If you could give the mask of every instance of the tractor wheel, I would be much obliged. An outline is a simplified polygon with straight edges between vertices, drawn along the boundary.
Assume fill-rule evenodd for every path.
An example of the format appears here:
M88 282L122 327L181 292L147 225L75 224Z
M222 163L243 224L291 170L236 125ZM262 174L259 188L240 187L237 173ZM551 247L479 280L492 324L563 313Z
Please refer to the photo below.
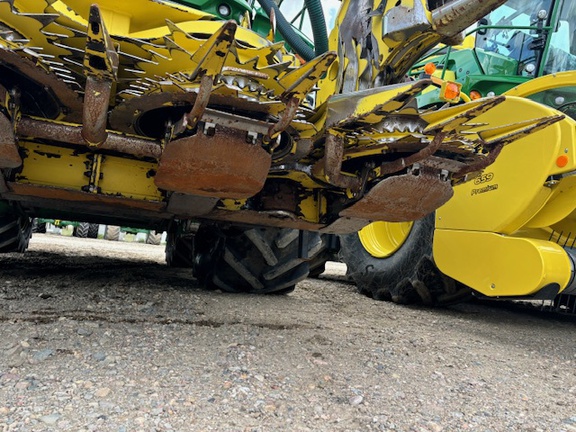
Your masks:
M120 228L119 226L115 226L107 225L105 231L104 237L106 240L113 241L118 241L120 238Z
M87 238L90 224L85 222L81 222L76 225L73 230L73 235L74 237L83 238Z
M156 245L160 245L162 236L162 232L158 233L155 231L150 231L147 233L146 242L147 244Z
M432 306L454 304L468 299L471 295L471 290L443 274L437 269L432 257L432 246L434 230L434 213L418 221L397 223L377 222L369 225L357 233L340 235L342 261L347 264L349 276L355 281L360 292L378 300L388 300L402 304L421 303Z
M306 278L309 273L308 260L313 259L323 246L320 237L317 233L304 233L305 245L307 257L299 257L299 231L294 229L264 228L255 228L249 229L233 228L225 230L210 225L201 225L195 237L194 268L196 277L209 288L218 288L224 291L263 294L285 294L294 290L296 284Z
M555 311L563 313L567 313L572 315L576 315L576 294L563 294L561 293L556 296L553 302L553 306Z
M192 268L194 264L194 234L192 233L181 232L176 230L170 229L167 234L165 254L166 252L166 262L169 267L180 268Z
M321 259L320 262L316 262L312 263L309 264L310 268L308 277L311 278L319 278L319 277L326 269L326 265L327 259Z
M37 219L33 219L32 226L32 233L46 233L47 231L47 226L46 222L38 222L38 220Z
M87 237L93 239L97 239L98 237L99 228L99 224L91 223L90 223L88 228Z
M335 235L329 234L324 234L319 236L322 242L322 246L320 250L309 262L309 278L318 278L325 271L327 261L338 261L337 252L339 248L339 244L334 245L333 239L339 240Z
M0 217L0 253L16 252L21 253L25 252L28 247L32 232L32 221L27 217L8 214Z

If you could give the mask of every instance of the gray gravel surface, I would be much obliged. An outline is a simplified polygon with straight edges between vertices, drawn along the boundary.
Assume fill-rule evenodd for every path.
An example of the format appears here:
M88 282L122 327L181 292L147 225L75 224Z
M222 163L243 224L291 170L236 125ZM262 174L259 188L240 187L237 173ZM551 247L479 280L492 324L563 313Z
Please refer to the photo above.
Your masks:
M0 255L0 431L492 431L576 431L576 321L518 308L468 305L439 310L409 308L373 301L356 293L355 287L342 281L345 270L341 264L332 264L322 279L304 281L288 296L234 295L200 289L187 270L168 269L164 264L163 247L35 234L28 253Z

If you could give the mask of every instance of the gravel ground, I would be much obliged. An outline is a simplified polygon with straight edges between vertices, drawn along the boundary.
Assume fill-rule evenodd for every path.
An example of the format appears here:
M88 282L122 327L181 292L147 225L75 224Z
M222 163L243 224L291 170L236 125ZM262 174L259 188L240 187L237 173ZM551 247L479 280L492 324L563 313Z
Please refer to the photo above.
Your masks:
M356 293L353 286L343 282L344 265L333 263L321 280L304 280L290 296L233 295L200 289L187 270L168 269L163 263L163 247L132 243L120 243L36 234L26 255L0 255L0 431L530 431L576 431L576 321L512 307L490 307L474 304L439 310L409 308L373 301Z

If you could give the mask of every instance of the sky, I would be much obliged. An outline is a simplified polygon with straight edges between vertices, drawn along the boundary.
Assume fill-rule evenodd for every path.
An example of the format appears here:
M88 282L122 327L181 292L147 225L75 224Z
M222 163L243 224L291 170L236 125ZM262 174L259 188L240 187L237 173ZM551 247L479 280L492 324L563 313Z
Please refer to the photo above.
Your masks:
M328 33L329 33L334 24L335 18L341 3L339 0L322 0L321 3L323 7ZM290 21L302 8L304 0L285 0L282 4L280 8L287 20ZM312 39L311 27L308 19L305 20L303 31L306 35Z

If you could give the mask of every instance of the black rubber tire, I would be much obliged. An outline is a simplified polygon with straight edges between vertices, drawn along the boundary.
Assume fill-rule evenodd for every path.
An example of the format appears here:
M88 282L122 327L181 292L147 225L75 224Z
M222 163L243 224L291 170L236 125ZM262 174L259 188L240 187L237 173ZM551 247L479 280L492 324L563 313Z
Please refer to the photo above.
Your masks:
M196 277L209 288L218 288L227 292L265 294L286 294L293 291L297 283L305 279L309 273L309 262L322 248L320 236L316 233L307 233L307 258L299 257L299 230L274 228L230 229L225 230L209 225L201 225L195 237L194 268Z
M325 271L327 261L339 261L337 254L339 247L339 243L333 244L332 238L337 239L333 234L321 234L320 238L322 242L322 247L319 253L316 254L309 262L309 278L318 278Z
M555 311L563 313L571 314L572 315L576 315L576 294L560 294L555 297L553 302L553 306Z
M167 234L165 251L167 264L169 267L180 268L192 268L194 265L194 233L182 233L176 230L170 229Z
M322 259L321 262L310 263L309 275L307 276L310 278L318 278L321 274L325 272L327 259Z
M431 306L436 306L453 304L468 300L471 296L471 290L453 279L441 273L434 263L432 256L432 246L434 230L434 214L430 214L421 220L415 221L407 239L393 255L385 258L375 258L366 251L356 233L352 234L340 235L341 247L340 252L342 261L348 266L348 274L356 283L360 292L377 300L386 300L401 304L422 303Z
M119 241L120 237L120 228L119 226L115 226L107 225L105 229L105 232L104 237L106 240L113 241Z
M13 252L24 253L28 247L30 239L32 235L32 223L31 219L27 217L8 214L6 215L0 216L0 253L9 253Z
M89 223L85 222L80 222L74 227L73 231L73 235L74 237L83 238L87 238L90 225Z
M158 233L155 231L149 231L147 234L146 239L146 243L152 245L159 245L161 244L162 232Z
M46 233L47 231L47 223L45 222L38 222L38 220L37 219L33 219L32 226L32 233Z
M91 223L90 223L88 228L87 237L92 239L96 239L98 238L99 228L99 224Z

